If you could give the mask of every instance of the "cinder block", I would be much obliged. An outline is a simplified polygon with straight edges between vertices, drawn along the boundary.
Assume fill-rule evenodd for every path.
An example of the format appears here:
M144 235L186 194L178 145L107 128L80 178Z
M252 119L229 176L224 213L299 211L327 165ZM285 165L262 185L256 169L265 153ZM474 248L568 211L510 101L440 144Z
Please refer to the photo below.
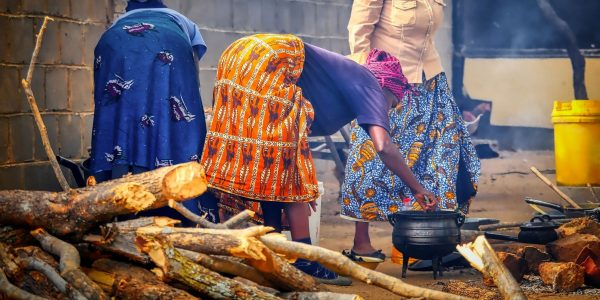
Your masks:
M59 138L58 136L60 151L60 155L69 158L82 158L81 148L82 150L82 140L81 133L82 129L81 122L81 117L76 115L61 115L58 117L59 123Z
M200 70L200 76L201 96L204 109L212 107L213 99L213 93L214 85L216 74L216 70Z
M7 60L8 61L14 63L29 63L34 46L34 42L33 23L32 19L26 18L10 18L8 24L8 28L11 33L8 36L6 42L10 44L11 54Z
M70 4L69 0L47 0L48 2L48 13L53 16L67 17L71 17ZM80 0L78 1L85 2L89 2L86 0Z
M86 114L81 116L82 120L82 158L85 159L89 157L88 149L92 148L91 147L91 141L94 115L92 114Z
M91 2L91 10L89 13L89 18L95 21L104 22L108 22L110 16L111 18L113 12L108 9L113 5L110 5L108 0L93 0L95 1L88 1ZM82 0L71 0L71 4L72 3ZM110 2L119 2L117 1L110 0Z
M59 154L59 143L58 136L59 134L58 119L57 115L49 114L43 114L42 118L46 127L47 132L49 141L52 149L55 154ZM35 160L47 160L48 158L42 143L41 137L37 131L37 128L35 128L36 132L35 131L34 137L35 141L34 156Z
M42 45L39 53L38 60L39 63L48 64L55 64L60 62L60 41L59 22L56 21L47 23L47 28L44 37ZM43 22L43 19L35 19L34 26L34 30L37 34Z
M343 36L347 36L348 34L347 26L350 18L351 12L351 5L347 5L349 6L338 6L336 10L338 15L337 17L338 27L338 33Z
M0 117L0 165L11 161L11 156L13 156L9 153L10 147L10 134L9 136L10 131L8 118Z
M28 12L26 13L42 14L46 12L48 8L47 5L47 0L22 0L22 3L23 11Z
M338 6L327 4L317 4L316 9L316 25L317 23L316 34L319 36L331 36L337 34L337 29L338 23L337 19L338 15L337 10Z
M276 0L276 11L275 15L276 19L276 27L273 29L275 33L299 33L298 31L294 31L292 24L292 17L301 13L297 11L292 13L293 10L289 1Z
M11 51L12 45L11 40L12 42L12 35L11 30L3 30L2 34L3 36L4 41L0 47L0 62L9 62L12 54ZM4 16L0 16L0 28L7 29L8 29L10 24L9 22L9 18ZM4 1L0 1L0 3L4 3Z
M61 63L69 65L83 65L83 36L82 25L74 23L62 22L60 24L61 44L60 42L61 50L60 48L61 56Z
M231 32L220 32L207 30L203 30L202 33L208 46L208 51L200 62L200 67L216 67L219 59L224 50L233 42L238 39L245 35Z
M16 166L4 167L0 167L0 190L17 189L24 189L24 165L18 165Z
M193 1L186 1L180 2L181 10L180 12L195 22L200 26L205 27L224 29L233 29L233 0L205 0L200 3Z
M93 81L92 74L90 70L79 69L80 70L71 70L69 77L69 98L70 110L76 112L88 112L93 111Z
M70 6L70 14L72 18L79 20L85 20L89 18L90 18L90 16L91 8L94 2L104 2L98 0L94 1L90 1L72 0Z
M260 17L260 27L256 29L259 32L271 32L276 33L281 32L281 24L277 24L277 14L279 14L277 3L280 0L261 0L261 7L262 9Z
M3 9L5 12L14 14L22 12L23 5L22 4L22 0L3 0L5 1L0 1Z
M0 66L0 97L1 101L0 108L0 113L14 113L19 112L21 107L25 104L26 99L21 99L19 75L18 69L14 67Z
M261 0L233 0L233 27L237 30L246 30L255 32L261 30L261 21L263 12L268 15L273 13L272 12L264 11L261 6ZM270 17L274 19L274 15Z
M30 190L55 191L61 191L61 188L49 162L47 163L26 164L22 166L24 178L26 178L23 183L23 189ZM76 187L70 171L65 168L61 168L71 187Z
M84 45L83 49L84 53L84 64L87 66L93 66L94 56L94 50L97 44L105 30L105 26L93 24L83 26L84 35L83 40L84 38Z
M51 111L66 111L68 108L68 71L64 68L57 67L55 68L48 68L46 71L46 81L45 85L46 95L46 110Z
M291 8L291 32L294 33L314 35L316 34L316 4L309 2L289 2L288 4Z
M10 141L14 161L19 162L33 161L34 157L34 140L36 132L34 126L35 128L33 117L29 115L25 115L23 116L17 116L9 118L10 132Z

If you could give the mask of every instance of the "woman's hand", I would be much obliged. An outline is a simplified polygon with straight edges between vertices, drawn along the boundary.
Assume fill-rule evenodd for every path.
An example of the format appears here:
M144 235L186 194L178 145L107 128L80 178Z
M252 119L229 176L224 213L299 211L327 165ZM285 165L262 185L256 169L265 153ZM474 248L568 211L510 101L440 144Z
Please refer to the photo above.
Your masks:
M413 194L416 200L423 209L425 211L434 211L437 207L438 202L435 196L430 192L424 189L416 193Z

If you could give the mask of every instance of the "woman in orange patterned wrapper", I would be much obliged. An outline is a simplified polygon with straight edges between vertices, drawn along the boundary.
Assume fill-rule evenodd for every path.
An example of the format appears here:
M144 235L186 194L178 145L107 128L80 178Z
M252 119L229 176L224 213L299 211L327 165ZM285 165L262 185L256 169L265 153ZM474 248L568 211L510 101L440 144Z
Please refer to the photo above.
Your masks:
M219 60L214 91L214 116L206 139L202 162L205 167L210 189L219 199L221 208L231 213L246 209L261 210L265 225L281 230L281 216L284 209L290 225L292 240L311 244L308 228L309 204L319 197L315 169L307 139L309 134L314 136L331 135L353 119L367 131L372 140L373 149L392 170L412 187L417 199L425 209L434 208L435 202L425 204L425 198L432 195L418 183L390 138L388 111L394 104L394 97L387 96L382 87L395 88L383 82L369 69L345 57L311 45L292 35L270 34L259 34L237 40L226 49ZM324 282L343 285L350 282L316 263L298 259L294 266ZM214 210L215 205L203 200L202 206ZM377 51L372 58L376 60L382 53Z

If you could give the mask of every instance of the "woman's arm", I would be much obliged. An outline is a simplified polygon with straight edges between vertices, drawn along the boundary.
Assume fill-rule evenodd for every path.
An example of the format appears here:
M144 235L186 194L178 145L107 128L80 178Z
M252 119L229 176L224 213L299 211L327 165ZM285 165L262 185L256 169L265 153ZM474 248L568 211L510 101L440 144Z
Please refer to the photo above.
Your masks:
M352 54L361 52L368 53L371 49L371 36L374 30L375 25L378 24L384 0L354 0L352 8L351 15L348 26L350 50Z
M410 188L418 203L422 206L424 210L434 210L437 204L435 197L420 184L406 163L404 158L396 145L394 145L387 130L382 127L375 125L368 125L368 132L379 156L388 169L389 169L403 181Z

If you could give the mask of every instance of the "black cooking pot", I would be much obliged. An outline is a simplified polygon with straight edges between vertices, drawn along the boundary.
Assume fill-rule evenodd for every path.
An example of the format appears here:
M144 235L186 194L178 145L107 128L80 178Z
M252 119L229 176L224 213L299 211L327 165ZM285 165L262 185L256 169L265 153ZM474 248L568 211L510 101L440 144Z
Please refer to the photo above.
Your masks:
M408 211L396 213L390 216L389 220L393 227L392 239L394 247L399 251L403 253L404 262L402 276L405 277L405 271L409 257L419 259L432 260L434 266L439 264L440 258L454 251L456 247L460 242L460 226L464 223L465 217L461 214L456 212L448 211L425 212L423 211ZM434 267L434 279L438 268Z
M557 240L558 236L555 230L559 225L551 220L547 215L541 217L537 216L529 220L531 221L520 226L520 231L517 237L494 233L485 232L485 238L494 239L536 244L545 244Z

